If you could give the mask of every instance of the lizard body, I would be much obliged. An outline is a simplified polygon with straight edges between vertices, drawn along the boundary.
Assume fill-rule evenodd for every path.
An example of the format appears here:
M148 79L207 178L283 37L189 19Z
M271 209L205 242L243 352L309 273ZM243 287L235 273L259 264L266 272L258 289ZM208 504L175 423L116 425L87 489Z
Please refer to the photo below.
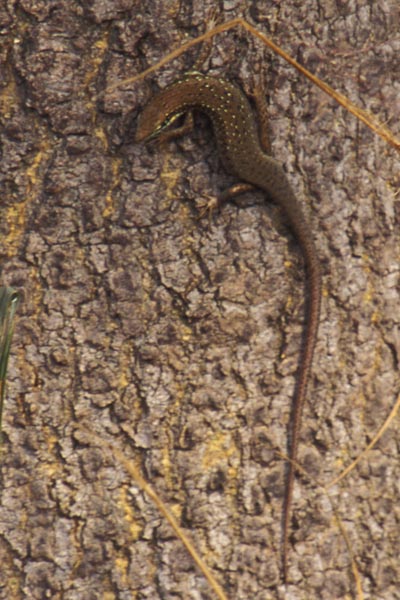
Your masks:
M137 142L165 135L165 129L181 115L194 109L206 113L211 119L215 132L219 152L226 170L248 185L232 187L232 196L254 186L266 192L269 198L282 207L286 214L291 228L302 250L308 279L309 292L306 309L306 326L291 414L289 456L294 462L297 458L302 411L311 370L319 322L321 299L321 269L310 228L280 163L263 151L251 106L241 89L225 80L208 76L195 72L188 72L181 79L164 89L153 97L139 116L136 138ZM294 464L289 462L283 513L283 574L285 580L287 573L287 559L291 509L295 470ZM223 194L225 200L229 195L229 191ZM166 137L173 137L167 132Z

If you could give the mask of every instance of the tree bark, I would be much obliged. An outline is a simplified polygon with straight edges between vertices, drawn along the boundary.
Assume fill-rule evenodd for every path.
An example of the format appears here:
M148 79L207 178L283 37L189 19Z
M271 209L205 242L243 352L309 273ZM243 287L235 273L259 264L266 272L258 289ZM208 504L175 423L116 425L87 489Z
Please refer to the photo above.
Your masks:
M398 156L393 149L249 34L237 29L216 37L208 71L235 80L247 90L261 77L267 85L273 155L282 162L311 222L323 267L324 297L318 344L302 427L299 460L312 478L296 477L288 586L281 584L280 563L285 464L276 451L287 453L287 427L301 343L305 287L302 256L282 214L259 193L246 195L208 218L200 218L202 201L233 182L220 165L210 124L199 115L193 134L161 148L133 145L135 119L149 96L190 68L198 50L190 51L143 81L107 91L109 87L144 70L187 39L203 33L212 2L178 4L100 0L87 3L22 1L0 7L1 45L1 285L12 285L22 293L15 329L3 423L0 522L0 599L131 599L214 598L215 594L149 498L106 448L74 426L114 442L135 465L173 512L231 600L316 598L324 600L358 597L349 552L326 493L316 483L326 485L366 447L394 406L400 387ZM311 71L399 133L399 8L397 2L291 2L230 3L221 20L244 16ZM399 591L399 429L394 423L356 469L329 492L346 531L359 572L364 598L395 599Z

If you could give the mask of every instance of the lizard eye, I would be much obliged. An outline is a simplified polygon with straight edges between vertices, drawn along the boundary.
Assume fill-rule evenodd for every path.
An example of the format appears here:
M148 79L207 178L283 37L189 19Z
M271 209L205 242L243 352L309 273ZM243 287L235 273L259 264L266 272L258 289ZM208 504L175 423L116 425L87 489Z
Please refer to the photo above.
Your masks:
M183 112L179 112L181 113L176 113L170 116L156 126L150 135L146 137L147 141L152 140L159 136L163 131L167 129L180 117L185 113Z
M173 114L166 119L159 125L157 129L157 133L159 133L163 131L168 128L184 114L183 112Z
M179 114L174 114L165 119L157 125L154 128L151 133L142 138L148 141L152 140L158 137L162 132L170 127L183 113L177 113Z

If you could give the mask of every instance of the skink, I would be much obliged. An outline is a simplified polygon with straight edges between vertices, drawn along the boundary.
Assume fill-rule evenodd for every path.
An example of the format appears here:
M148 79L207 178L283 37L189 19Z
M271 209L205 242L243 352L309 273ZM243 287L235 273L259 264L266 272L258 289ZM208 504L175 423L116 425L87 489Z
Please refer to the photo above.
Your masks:
M194 72L188 72L183 77L154 96L140 114L135 141L139 142L161 135L181 115L193 110L202 111L210 117L214 128L219 152L225 169L240 180L265 191L268 197L283 208L303 253L307 275L309 292L306 304L306 326L291 414L290 429L289 456L292 461L297 460L301 419L313 358L319 323L321 299L321 269L311 230L281 165L264 151L261 145L255 119L249 102L241 89L228 81ZM287 562L291 509L295 470L294 463L289 461L283 513L283 577L287 578Z

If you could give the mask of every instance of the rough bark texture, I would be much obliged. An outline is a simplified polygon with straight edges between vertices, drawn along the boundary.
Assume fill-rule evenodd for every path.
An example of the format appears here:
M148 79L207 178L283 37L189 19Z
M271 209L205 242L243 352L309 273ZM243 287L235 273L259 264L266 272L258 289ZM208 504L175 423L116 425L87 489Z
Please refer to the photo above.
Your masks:
M201 198L215 194L231 181L220 166L208 122L200 116L195 133L162 149L135 146L132 142L136 115L150 95L191 65L196 52L189 53L141 83L116 89L96 102L96 94L154 63L173 47L202 32L211 2L166 3L161 1L101 0L78 3L70 0L10 0L0 6L1 206L1 283L16 286L22 293L10 364L0 482L0 599L197 599L214 597L203 577L148 498L109 453L72 430L75 422L118 444L174 512L231 599L340 599L357 597L349 553L325 493L304 478L296 482L289 585L280 580L281 522L285 467L274 451L287 451L287 425L303 326L304 276L301 256L280 212L256 193L226 206L210 221L198 218ZM324 270L325 297L314 369L302 430L300 461L315 479L326 484L362 451L389 413L400 390L399 271L399 161L395 151L249 35L235 29L215 39L209 70L250 87L256 71L267 80L274 155L283 162L311 221ZM400 64L399 7L398 0L300 1L224 2L223 20L244 15L307 67L399 133ZM400 502L399 428L397 420L359 467L331 492L357 561L365 599L400 599Z

